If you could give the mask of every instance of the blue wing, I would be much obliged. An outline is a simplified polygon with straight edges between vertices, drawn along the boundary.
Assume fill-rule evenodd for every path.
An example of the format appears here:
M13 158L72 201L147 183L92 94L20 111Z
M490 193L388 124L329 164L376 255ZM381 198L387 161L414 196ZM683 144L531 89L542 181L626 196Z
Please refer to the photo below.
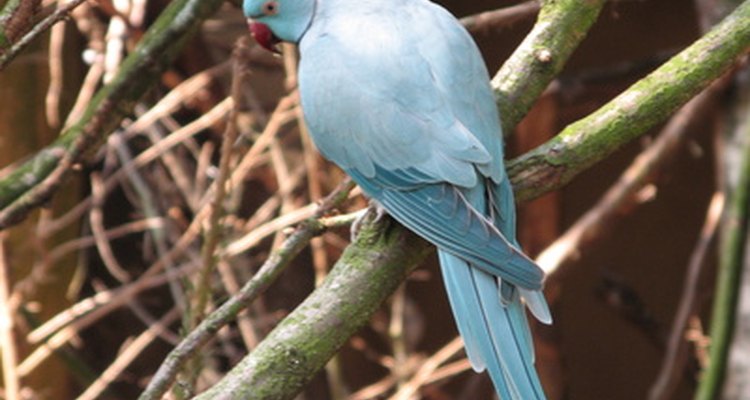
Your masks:
M345 169L355 169L368 178L375 178L375 164L389 170L412 168L431 181L445 181L460 186L470 187L477 184L475 168L498 183L503 179L502 148L498 139L499 129L492 95L487 86L488 74L480 57L466 57L466 49L477 50L468 35L447 12L420 1L408 1L389 7L389 2L379 2L373 6L379 13L378 19L362 9L371 3L359 3L356 12L338 12L331 18L322 15L315 20L300 44L303 57L300 67L300 85L303 107L318 147L322 153Z
M437 244L440 248L493 275L501 277L509 283L529 289L540 290L543 278L543 271L512 244L506 238L488 217L478 211L467 197L467 189L462 190L447 183L432 183L404 188L404 184L403 175L377 168L375 179L365 177L359 171L352 169L346 171L371 196L376 199L392 216L429 241ZM483 185L478 184L472 192L484 192Z
M515 239L515 214L512 191L504 171L500 123L488 81L488 74L475 44L454 18L443 9L426 1L385 0L348 6L341 2L319 2L318 14L301 42L300 87L302 105L313 139L322 153L347 171L366 193L378 201L394 218L438 247L441 267L456 321L475 370L488 370L502 399L535 399L544 397L533 366L533 352L521 298L539 319L546 322L551 319L541 290L544 272L520 251ZM324 5L339 6L334 13Z

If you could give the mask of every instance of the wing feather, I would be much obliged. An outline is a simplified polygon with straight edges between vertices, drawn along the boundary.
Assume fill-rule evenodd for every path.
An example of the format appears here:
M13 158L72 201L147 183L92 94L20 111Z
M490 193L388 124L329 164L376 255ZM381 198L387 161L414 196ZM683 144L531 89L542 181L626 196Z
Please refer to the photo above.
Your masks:
M496 181L503 180L502 149L498 137L501 133L496 111L492 107L492 95L487 86L488 74L473 42L466 32L451 25L446 12L441 10L437 19L420 3L408 2L394 10L394 18L381 17L374 21L361 11L314 23L300 44L304 55L299 74L303 108L316 145L324 155L344 168L358 170L368 178L374 178L372 164L391 170L413 169L431 178L466 187L476 185L475 169ZM475 57L465 57L466 48L477 53ZM347 147L359 147L355 155ZM326 85L317 84L320 80L329 81ZM446 42L436 47L435 41Z
M541 290L544 272L520 251L515 236L515 217L513 192L504 170L500 122L488 82L488 74L478 50L466 31L443 9L425 0L363 2L339 1L333 14L331 0L327 1L300 44L302 53L299 78L302 107L314 141L322 154L339 165L396 220L438 247L442 270L456 321L475 370L488 369L501 398L541 399L545 398L533 367L533 351L522 298L535 316L544 322L552 320Z
M421 236L447 251L496 276L500 276L508 282L530 290L541 289L544 273L538 266L505 238L503 234L469 204L464 196L457 188L447 184L427 184L408 190L383 188L355 171L347 171L362 187L382 204L394 218ZM388 173L380 171L375 175L381 180L387 177Z

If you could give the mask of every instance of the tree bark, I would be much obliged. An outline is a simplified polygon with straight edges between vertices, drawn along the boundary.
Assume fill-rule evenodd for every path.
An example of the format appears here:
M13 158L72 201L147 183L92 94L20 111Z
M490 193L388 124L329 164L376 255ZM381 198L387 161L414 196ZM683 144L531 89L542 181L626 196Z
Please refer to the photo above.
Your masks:
M216 385L196 398L202 399L224 398L275 399L293 398L352 334L366 322L369 316L428 251L429 245L415 237L400 225L383 222L367 228L367 234L350 245L325 282L266 338L257 349L247 356ZM560 187L578 174L650 129L720 76L750 49L750 1L746 1L713 30L658 69L590 116L571 125L551 141L510 163L509 172L517 192L517 201L525 201ZM544 5L551 8L568 2L548 2ZM572 12L561 7L557 12ZM373 279L384 280L376 283Z

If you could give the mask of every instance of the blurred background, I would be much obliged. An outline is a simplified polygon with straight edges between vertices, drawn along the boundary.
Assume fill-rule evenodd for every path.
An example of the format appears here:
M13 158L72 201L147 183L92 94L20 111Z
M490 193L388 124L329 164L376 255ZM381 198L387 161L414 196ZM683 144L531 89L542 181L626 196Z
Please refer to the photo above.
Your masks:
M204 195L218 174L221 140L227 133L233 47L248 32L240 9L228 2L188 43L175 62L117 129L45 206L20 225L2 232L6 293L4 309L12 316L21 398L48 399L86 398L135 399L170 349L192 325L184 309L195 287L190 277L201 260L201 239L188 236L206 201ZM666 357L671 328L682 298L683 284L713 196L725 179L721 139L732 104L725 93L720 101L707 102L692 114L677 146L659 157L662 161L628 200L610 209L560 261L546 286L555 321L553 326L534 326L538 367L550 399L647 399ZM304 134L294 96L294 51L286 47L284 57L272 56L248 40L236 53L250 72L242 85L235 156L255 152L252 160L243 159L241 181L228 195L218 248L234 252L218 261L210 301L217 306L253 274L294 225L313 214L314 204L341 183L344 174L316 154ZM0 73L0 177L54 139L68 122L76 120L96 89L113 76L124 57L169 2L161 0L102 0L80 4L68 19L40 37ZM720 3L679 0L610 1L568 64L507 142L511 159L549 139L569 124L585 117L692 42L723 13ZM428 399L479 399L493 396L489 377L472 373L455 341L456 333L433 253L301 395L299 399L345 399L390 398L399 391L399 373L408 377L447 344L449 353L416 397ZM315 288L350 240L348 227L329 230L306 249L236 323L220 331L204 352L204 365L196 384L199 391L215 382ZM601 198L665 128L661 126L585 172L565 188L520 206L519 235L526 251L536 258L585 214L605 207ZM503 0L440 1L459 18L499 8L514 7L507 17L472 30L493 75L528 33L535 20L537 4ZM715 239L698 262L701 269L685 336L687 354L672 371L678 384L667 398L692 398L703 363L717 256ZM365 207L367 201L355 193L341 210L343 215ZM392 335L395 320L404 321L402 335ZM39 3L39 13L49 12L54 2ZM168 253L170 260L153 272Z

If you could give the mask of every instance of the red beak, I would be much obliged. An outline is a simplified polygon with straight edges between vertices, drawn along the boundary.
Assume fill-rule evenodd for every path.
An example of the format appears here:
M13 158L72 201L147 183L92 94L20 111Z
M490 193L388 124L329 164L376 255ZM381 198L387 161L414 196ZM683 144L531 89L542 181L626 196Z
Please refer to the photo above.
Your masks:
M258 44L265 49L277 54L280 54L280 50L275 46L282 41L275 36L268 26L262 23L251 21L249 21L249 27L251 34Z

